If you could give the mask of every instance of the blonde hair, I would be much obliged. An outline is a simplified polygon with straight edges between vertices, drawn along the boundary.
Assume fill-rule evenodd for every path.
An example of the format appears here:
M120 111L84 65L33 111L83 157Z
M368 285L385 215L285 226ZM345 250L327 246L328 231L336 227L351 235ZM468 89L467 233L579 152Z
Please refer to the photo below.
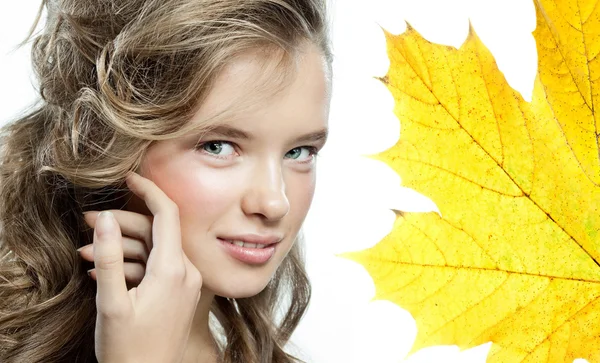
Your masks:
M195 124L188 122L210 90L215 79L224 66L246 51L261 49L272 57L281 56L277 72L271 75L284 81L293 69L290 65L306 41L319 47L329 67L332 60L328 37L325 0L44 0L38 16L47 10L46 27L33 39L32 62L40 85L41 105L27 115L4 126L0 131L0 359L2 363L20 362L94 362L95 284L87 275L75 252L76 248L92 242L81 213L85 210L121 209L127 201L123 181L127 172L138 168L147 148L152 142L181 136L193 129L206 130L226 114ZM310 286L304 267L300 246L296 243L266 288L256 296L240 299L217 297L212 308L225 334L226 345L222 347L222 363L283 363L297 361L283 349L303 315L310 300ZM240 104L226 112L241 112L244 103Z

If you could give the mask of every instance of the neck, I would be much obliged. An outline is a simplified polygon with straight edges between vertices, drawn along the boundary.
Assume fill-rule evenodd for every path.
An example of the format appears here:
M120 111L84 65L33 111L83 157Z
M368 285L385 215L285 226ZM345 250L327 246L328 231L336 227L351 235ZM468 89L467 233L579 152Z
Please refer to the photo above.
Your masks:
M215 294L203 288L201 294L192 323L183 363L216 363L218 355L218 348L209 327L209 316L210 310Z

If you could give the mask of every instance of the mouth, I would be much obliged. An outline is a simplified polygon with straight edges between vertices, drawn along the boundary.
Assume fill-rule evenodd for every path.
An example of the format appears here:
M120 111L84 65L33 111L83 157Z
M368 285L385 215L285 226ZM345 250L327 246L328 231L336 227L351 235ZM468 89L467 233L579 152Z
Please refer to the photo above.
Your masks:
M218 240L224 249L230 256L239 261L249 264L263 264L269 261L275 253L276 248L279 244L279 242L268 243L254 243L233 239L227 239L218 237Z
M263 249L269 246L270 245L265 244L261 244L246 242L239 240L222 239L223 241L237 246L249 248L254 248Z

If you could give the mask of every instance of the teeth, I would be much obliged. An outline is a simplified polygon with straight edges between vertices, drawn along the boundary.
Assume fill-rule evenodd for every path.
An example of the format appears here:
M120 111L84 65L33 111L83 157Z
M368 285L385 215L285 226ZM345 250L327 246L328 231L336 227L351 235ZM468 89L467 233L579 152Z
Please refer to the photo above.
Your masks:
M225 240L228 242L235 245L248 248L256 248L263 249L264 247L264 245L260 245L252 243L246 243L242 241L237 240L231 241L233 240Z

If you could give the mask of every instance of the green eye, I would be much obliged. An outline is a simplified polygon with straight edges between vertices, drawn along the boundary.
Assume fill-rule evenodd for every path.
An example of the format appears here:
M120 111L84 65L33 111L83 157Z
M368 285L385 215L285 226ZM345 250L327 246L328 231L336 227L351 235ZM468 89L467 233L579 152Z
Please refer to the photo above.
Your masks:
M231 156L235 154L235 149L232 143L224 141L208 141L198 145L196 149L202 152L216 157L223 158Z
M204 144L202 149L212 154L220 154L223 148L222 142L217 142L219 141L215 142L209 142Z
M298 147L291 150L286 153L286 158L297 160L300 162L308 162L312 160L317 154L317 148L310 146L305 146L301 147Z
M301 154L301 149L303 148L295 148L291 150L286 154L286 157L293 159L297 159Z

